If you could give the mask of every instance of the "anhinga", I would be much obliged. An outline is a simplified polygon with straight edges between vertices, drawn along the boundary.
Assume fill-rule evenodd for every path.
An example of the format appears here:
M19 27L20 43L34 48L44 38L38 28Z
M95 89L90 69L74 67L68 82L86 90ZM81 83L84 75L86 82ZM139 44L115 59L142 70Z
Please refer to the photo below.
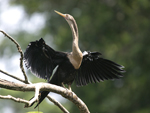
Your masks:
M40 40L32 42L29 44L24 54L24 58L26 66L38 77L49 80L48 81L48 83L54 84L60 86L64 85L62 84L67 84L69 88L73 81L75 81L77 86L83 86L88 84L89 83L94 83L110 79L117 79L123 76L122 74L124 71L122 66L112 61L100 57L101 53L97 52L86 52L86 51L82 53L78 45L78 28L75 20L71 15L67 14L63 14L57 11L54 11L60 15L65 18L65 19L68 23L72 31L73 40L72 47L72 52L69 53L56 51L47 45L46 45L45 41L41 38ZM50 92L46 91L44 91L40 92L41 96L40 95L39 101L35 108L39 105L48 94ZM52 75L53 71L56 67L58 67L57 68L53 76Z

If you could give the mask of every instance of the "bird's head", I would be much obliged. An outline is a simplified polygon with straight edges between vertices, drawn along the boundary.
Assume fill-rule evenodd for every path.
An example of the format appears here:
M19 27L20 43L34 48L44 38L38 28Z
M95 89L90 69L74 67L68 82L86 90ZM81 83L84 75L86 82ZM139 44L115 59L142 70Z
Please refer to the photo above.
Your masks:
M74 17L68 14L64 14L59 12L55 10L55 12L65 18L65 19L68 23L73 31L75 32L76 36L78 36L78 31L76 22L74 18L72 18Z
M69 25L73 24L74 19L73 16L72 16L68 14L64 14L59 12L55 10L55 12L65 18L65 19L68 23Z

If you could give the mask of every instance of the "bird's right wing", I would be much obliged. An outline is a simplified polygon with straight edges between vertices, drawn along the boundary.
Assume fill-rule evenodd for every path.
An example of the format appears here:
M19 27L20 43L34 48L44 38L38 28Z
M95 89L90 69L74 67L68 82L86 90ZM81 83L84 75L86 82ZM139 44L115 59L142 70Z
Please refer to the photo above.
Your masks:
M32 73L36 75L36 76L41 78L46 79L49 81L50 78L54 69L58 64L61 58L59 58L55 55L59 53L57 52L47 45L46 45L44 40L42 38L38 41L30 42L30 43L27 48L24 54L24 59L26 67L30 69ZM54 61L58 59L56 58L60 59L59 60L57 63Z
M76 85L79 86L87 85L89 83L98 82L110 79L117 79L123 76L122 73L125 71L122 68L124 67L114 62L100 57L101 53L97 52L84 52L83 55L83 59L80 67L78 71L78 73L75 80L76 80Z

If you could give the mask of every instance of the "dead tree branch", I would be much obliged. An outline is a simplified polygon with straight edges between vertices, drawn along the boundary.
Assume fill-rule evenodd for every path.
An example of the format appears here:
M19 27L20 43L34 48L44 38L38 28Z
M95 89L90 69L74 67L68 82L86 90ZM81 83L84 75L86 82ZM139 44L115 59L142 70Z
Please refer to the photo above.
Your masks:
M12 100L16 102L23 103L24 103L26 108L27 107L29 106L34 102L38 101L39 89L40 91L38 83L36 87L35 85L36 89L35 90L35 95L34 99L33 99L29 101L24 99L18 98L16 98L10 95L4 96L0 95L0 99L7 99ZM26 91L24 89L20 90L17 88L17 87L22 88L22 86L23 84L20 84L12 82L6 80L0 79L0 87L5 88L7 89L6 87L9 87L7 88L12 90L16 90L15 89L18 91ZM47 96L50 101L51 101L57 106L65 113L69 113L61 104L54 99L49 96ZM24 84L24 88L25 86L26 88L26 84ZM15 87L12 87L13 86L14 84ZM31 90L26 90L29 91ZM11 86L12 88L12 89L11 88Z
M43 83L29 84L23 84L11 82L6 80L0 79L0 87L2 88L11 89L9 90L24 91L35 91L35 95L33 99L32 98L29 102L27 101L26 100L26 104L25 108L26 107L30 106L33 102L37 102L38 101L39 91L49 91L59 94L73 102L78 108L79 109L81 113L90 113L87 107L83 101L79 98L78 98L76 94L71 91L66 89L62 87L47 83Z

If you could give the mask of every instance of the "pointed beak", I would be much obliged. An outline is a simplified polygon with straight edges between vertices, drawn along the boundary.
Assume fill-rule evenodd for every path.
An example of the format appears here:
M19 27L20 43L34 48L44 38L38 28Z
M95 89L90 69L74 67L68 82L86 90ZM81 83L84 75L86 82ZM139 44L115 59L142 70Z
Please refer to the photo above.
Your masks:
M54 10L56 13L65 18L66 16L66 15L55 10Z

